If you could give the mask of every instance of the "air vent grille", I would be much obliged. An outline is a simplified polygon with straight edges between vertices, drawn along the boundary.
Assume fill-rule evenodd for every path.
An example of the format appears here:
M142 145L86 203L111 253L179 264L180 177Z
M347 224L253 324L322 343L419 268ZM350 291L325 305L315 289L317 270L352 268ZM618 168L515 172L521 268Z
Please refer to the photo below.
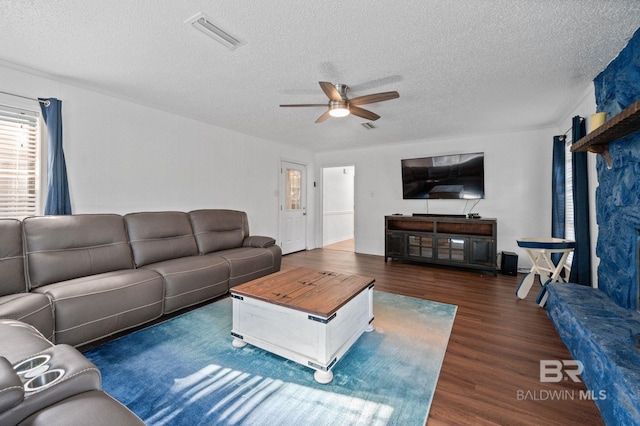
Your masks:
M377 128L373 123L369 122L366 122L361 124L365 129L369 130L373 130Z
M217 41L232 51L245 43L243 41L216 25L206 16L201 12L184 22L189 24L203 33Z

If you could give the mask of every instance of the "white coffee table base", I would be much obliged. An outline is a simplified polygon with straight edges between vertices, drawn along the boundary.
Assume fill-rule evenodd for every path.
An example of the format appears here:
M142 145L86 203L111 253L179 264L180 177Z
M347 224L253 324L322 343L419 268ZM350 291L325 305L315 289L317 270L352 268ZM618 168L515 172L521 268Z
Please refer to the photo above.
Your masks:
M333 378L332 368L365 331L373 331L373 284L363 290L328 318L244 296L234 295L232 289L233 305L233 325L231 333L234 337L232 345L238 348L250 344L316 370L314 376L316 382L324 384L331 382Z

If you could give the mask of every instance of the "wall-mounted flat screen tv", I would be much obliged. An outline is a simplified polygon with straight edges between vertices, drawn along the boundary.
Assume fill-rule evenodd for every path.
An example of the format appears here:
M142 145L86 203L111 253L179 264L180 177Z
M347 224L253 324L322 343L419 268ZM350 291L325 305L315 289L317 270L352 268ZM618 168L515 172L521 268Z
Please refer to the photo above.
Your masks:
M403 189L403 199L479 199L484 198L484 153L463 154L436 156L401 160Z

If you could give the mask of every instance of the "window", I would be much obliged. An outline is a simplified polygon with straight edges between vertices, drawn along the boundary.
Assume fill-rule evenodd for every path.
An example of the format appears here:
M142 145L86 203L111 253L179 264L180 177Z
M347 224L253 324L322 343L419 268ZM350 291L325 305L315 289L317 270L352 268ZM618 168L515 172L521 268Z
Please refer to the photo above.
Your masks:
M287 169L286 174L286 180L285 184L286 192L286 204L285 208L288 210L297 210L301 209L301 173L299 170Z
M565 239L571 240L575 241L574 212L573 192L572 165L571 139L569 136L565 145L565 235ZM567 266L571 266L574 253L572 250L569 255L566 262Z
M39 150L40 145L39 112L0 105L0 217L22 218L28 216L37 214L39 210L38 199L40 172Z

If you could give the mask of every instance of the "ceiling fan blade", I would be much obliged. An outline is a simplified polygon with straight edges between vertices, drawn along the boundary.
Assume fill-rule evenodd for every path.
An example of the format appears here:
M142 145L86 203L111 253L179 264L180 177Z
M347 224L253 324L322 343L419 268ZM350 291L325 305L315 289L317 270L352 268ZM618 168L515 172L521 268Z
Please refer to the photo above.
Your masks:
M323 104L280 104L280 107L327 107L327 104L325 103Z
M380 118L380 116L368 110L355 106L351 105L350 108L350 113L352 114L371 121L374 121Z
M328 110L320 116L315 122L316 123L321 123L325 121L329 118L331 117L329 113L329 110Z
M389 92L384 92L362 96L354 98L349 100L350 105L361 105L373 103L399 98L399 93L396 91L391 91Z
M359 83L354 85L351 85L350 88L353 92L370 92L382 86L398 83L403 81L404 79L401 75L392 75Z
M319 82L320 85L322 89L327 96L331 101L339 102L343 100L340 94L336 88L332 83L328 82Z

